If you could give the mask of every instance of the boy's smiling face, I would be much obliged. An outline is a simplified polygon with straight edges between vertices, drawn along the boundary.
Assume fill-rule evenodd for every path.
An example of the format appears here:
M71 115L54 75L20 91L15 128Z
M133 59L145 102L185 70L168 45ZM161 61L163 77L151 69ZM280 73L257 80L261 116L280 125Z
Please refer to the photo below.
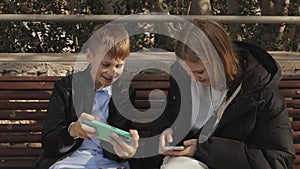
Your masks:
M101 60L98 57L94 57L92 56L88 58L89 63L92 65L91 72L93 78L95 82L95 89L101 89L112 84L113 83L120 77L123 72L124 68L125 60L118 60L111 58L107 57L109 56L104 56ZM100 63L99 64L99 59L100 61Z

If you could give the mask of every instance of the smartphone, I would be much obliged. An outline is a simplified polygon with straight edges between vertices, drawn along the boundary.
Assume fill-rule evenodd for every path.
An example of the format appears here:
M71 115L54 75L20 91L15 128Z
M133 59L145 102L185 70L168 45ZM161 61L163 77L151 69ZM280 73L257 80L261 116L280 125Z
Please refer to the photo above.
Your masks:
M88 120L84 119L82 122L87 125L95 128L98 136L96 137L99 139L105 141L107 141L107 138L111 136L114 133L118 134L122 139L128 143L130 143L132 142L132 138L129 132L122 130L118 128L112 126L108 124L95 120Z
M164 146L162 149L165 151L179 151L184 149L184 146Z

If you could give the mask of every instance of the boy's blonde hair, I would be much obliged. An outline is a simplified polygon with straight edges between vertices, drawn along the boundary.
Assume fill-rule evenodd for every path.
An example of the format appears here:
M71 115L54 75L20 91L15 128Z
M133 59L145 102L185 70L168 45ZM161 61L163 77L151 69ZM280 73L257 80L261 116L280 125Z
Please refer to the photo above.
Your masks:
M227 82L227 85L229 85L233 82L240 72L240 62L239 60L231 39L224 28L219 24L213 21L195 19L192 23L201 30L202 30L214 46L220 58L223 65ZM196 54L196 53L185 44L181 41L177 41L175 48L175 55L183 60L187 60L193 62L201 62L200 58ZM191 41L196 44L200 44L201 39L189 33L187 39Z
M122 25L114 24L107 24L103 26L96 29L91 36L88 41L85 48L89 48L92 53L94 57L96 57L100 55L101 57L106 56L107 56L111 59L122 60L124 60L129 56L130 52L130 45L129 36L127 31Z

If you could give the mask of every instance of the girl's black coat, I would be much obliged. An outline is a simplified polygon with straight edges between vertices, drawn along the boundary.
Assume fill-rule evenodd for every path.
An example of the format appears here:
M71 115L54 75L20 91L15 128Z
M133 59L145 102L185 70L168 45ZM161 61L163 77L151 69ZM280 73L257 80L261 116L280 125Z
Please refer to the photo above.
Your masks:
M246 43L236 42L236 47L242 63L243 71L243 75L237 83L242 83L242 89L226 109L217 128L211 137L204 143L198 144L198 148L194 157L203 162L212 169L291 169L295 156L291 128L284 99L279 90L278 86L281 76L280 68L274 60L268 53L261 49ZM177 131L189 127L189 121L191 113L191 93L190 84L183 86L179 85L190 81L189 77L177 62L171 66L171 74L176 76L176 82L174 77L170 79L170 86L166 111L160 118L155 121L161 124L167 124L153 130L153 134L158 134L165 128L171 126L174 121L178 115L179 110L184 111L184 116L180 117L187 121L178 126L172 126L174 130L174 138L176 138ZM193 138L198 138L200 130L196 131L190 131L183 140ZM232 92L237 85L228 90Z

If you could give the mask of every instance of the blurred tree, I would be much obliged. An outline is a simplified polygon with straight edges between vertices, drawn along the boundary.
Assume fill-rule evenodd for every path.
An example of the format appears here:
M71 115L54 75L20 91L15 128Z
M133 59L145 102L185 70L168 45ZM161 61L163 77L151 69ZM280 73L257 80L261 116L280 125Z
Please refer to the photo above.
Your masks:
M159 12L168 15L256 15L275 15L286 16L288 15L299 16L299 12L300 0L228 0L224 1L220 0L156 0L152 1L146 0L2 0L0 3L0 14L59 14L72 15L83 14L87 15L92 14L119 14L123 15L136 14L142 14L155 12ZM2 22L0 26L0 52L79 52L84 43L90 35L91 30L96 23L89 23L43 22ZM278 25L274 24L224 24L228 29L233 39L245 41L259 45L268 50L276 50L299 51L300 31L299 25L285 24ZM166 50L173 50L174 39L162 35L158 35L151 33L146 33L131 37L131 41L132 51L143 50L147 50L153 48L160 48ZM150 29L168 29L160 25L150 25L142 22L141 26ZM173 24L173 29L181 29Z

